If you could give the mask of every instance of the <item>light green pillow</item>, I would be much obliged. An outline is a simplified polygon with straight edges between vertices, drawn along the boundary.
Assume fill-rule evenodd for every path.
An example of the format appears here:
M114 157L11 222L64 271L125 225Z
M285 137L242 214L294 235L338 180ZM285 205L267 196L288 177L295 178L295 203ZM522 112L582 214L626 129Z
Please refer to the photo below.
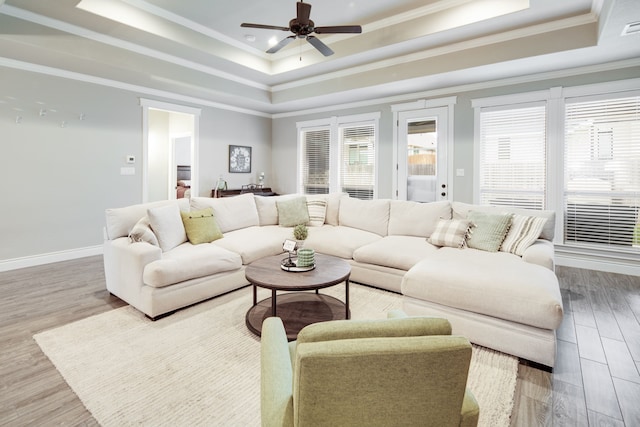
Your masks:
M188 212L180 212L188 240L193 244L209 243L223 237L222 233L215 219L212 208L206 208L208 209Z
M306 197L303 196L290 199L277 201L277 205L279 224L280 226L291 227L301 224L307 224L309 221L309 214L306 201Z
M473 224L470 235L467 240L467 247L493 252L497 252L502 244L509 230L512 220L512 214L508 213L502 214L498 214L475 211L470 211L467 217Z

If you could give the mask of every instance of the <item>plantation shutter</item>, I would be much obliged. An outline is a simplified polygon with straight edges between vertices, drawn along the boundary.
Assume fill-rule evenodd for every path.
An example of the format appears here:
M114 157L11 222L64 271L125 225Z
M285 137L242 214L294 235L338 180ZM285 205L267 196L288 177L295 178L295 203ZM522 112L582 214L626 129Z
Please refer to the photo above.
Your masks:
M340 174L340 187L342 192L346 192L352 197L362 199L373 199L375 182L375 128L374 124L361 124L357 125L342 125L339 129L341 153Z
M589 245L603 245L613 248L639 251L640 244L640 228L638 214L640 203L640 95L614 99L579 98L567 100L565 108L565 143L564 166L565 171L564 202L564 214L565 243Z
M330 127L325 128L302 130L302 148L301 177L300 181L302 186L300 192L304 194L329 194L330 148Z
M479 183L480 204L505 205L531 209L545 209L546 195L546 104L537 103L519 106L482 108L480 112Z

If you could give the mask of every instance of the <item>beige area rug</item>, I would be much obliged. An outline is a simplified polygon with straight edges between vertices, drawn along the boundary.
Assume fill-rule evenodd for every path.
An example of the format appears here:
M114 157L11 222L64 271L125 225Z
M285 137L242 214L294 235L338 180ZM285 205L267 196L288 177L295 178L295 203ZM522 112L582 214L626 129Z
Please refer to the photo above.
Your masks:
M247 287L234 292L194 306L152 323L132 307L124 307L37 334L34 338L96 420L103 426L260 426L260 341L245 327L245 314L252 302L251 288ZM475 346L468 382L481 407L480 426L509 426L517 377L517 358ZM385 318L388 310L401 307L401 295L353 284L350 293L352 319ZM340 285L324 291L341 299L344 295L344 286ZM259 290L259 298L267 298L271 293Z

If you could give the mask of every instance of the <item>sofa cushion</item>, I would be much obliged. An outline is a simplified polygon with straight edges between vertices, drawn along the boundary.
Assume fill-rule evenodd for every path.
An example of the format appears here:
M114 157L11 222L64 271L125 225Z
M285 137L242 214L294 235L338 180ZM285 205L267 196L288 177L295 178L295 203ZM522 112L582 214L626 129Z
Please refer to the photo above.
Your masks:
M319 196L312 196L315 197L324 197L327 202L327 206L325 218L325 223L331 225L339 225L339 211L341 199L345 197L349 197L347 193L330 193L330 194Z
M172 204L148 209L149 221L152 229L158 240L161 249L166 252L187 241L187 237L181 217L180 211L177 204Z
M282 245L285 239L292 239L292 229L273 225L269 226L256 226L232 231L224 234L224 238L216 241L212 243L240 255L242 259L242 263L246 265L260 258L280 254L283 252Z
M339 219L340 226L350 227L375 233L381 236L386 236L388 231L390 201L385 199L369 200L361 200L356 198L344 197L340 200Z
M518 256L504 252L489 252L473 249L462 249L442 248L418 263L405 274L401 287L403 295L446 306L546 329L555 329L561 324L563 313L562 301L557 279L554 273L546 268L525 262Z
M357 248L353 253L353 259L358 262L377 265L404 270L408 270L415 264L431 254L439 248L427 242L424 237L406 236L387 236L372 243Z
M492 252L497 252L505 238L511 224L512 218L512 214L506 213L502 214L498 213L491 213L479 211L469 211L468 218L472 223L472 227L466 241L468 247Z
M283 200L279 200L276 202L278 213L278 225L285 227L292 227L301 224L307 224L309 221L309 215L307 205L307 200L305 196L300 196L294 198Z
M551 241L553 241L555 230L555 211L547 210L539 210L525 209L506 206L478 205L471 204L460 202L452 202L452 219L466 219L470 210L497 213L509 213L546 218L547 220L543 228L540 238Z
M116 208L106 209L105 213L107 237L112 240L121 237L128 236L132 229L139 220L146 215L149 208L158 207L168 205L177 204L181 211L189 211L189 199L179 199L177 200L168 200L139 204L129 206L120 208Z
M158 240L150 226L148 215L146 215L138 221L134 226L128 236L131 242L146 242L151 244L155 246L159 246Z
M429 238L427 240L430 244L438 246L447 247L461 248L465 246L471 223L469 220L448 220L440 219L437 223L436 228Z
M258 226L260 222L254 196L251 192L231 197L218 198L196 197L191 198L191 210L201 210L209 207L213 208L214 215L222 233L225 233L234 230L254 226Z
M241 257L237 254L212 244L206 244L196 245L186 242L167 252L163 253L162 259L154 261L145 266L143 274L143 280L146 285L153 287L164 287L192 279L211 275L223 272L236 270L242 267Z
M325 225L318 227L310 227L308 231L308 236L303 247L314 249L316 253L321 253L347 259L352 259L354 251L360 247L381 239L382 237L374 233L350 227L336 226Z
M203 210L186 212L181 212L182 219L189 242L193 244L209 243L223 237L215 219L212 208L208 208Z
M435 229L439 219L451 219L451 203L448 201L442 201L427 203L422 203L410 201L392 200L390 203L390 213L388 231L388 235L396 235L415 236L427 238L432 234Z
M289 199L296 196L293 195L265 196L255 195L255 202L259 218L259 225L263 226L266 225L278 225L278 218L277 201Z
M539 237L547 220L546 218L520 215L515 214L513 217L511 226L500 248L501 251L508 252L521 256L523 255L527 248L531 246Z

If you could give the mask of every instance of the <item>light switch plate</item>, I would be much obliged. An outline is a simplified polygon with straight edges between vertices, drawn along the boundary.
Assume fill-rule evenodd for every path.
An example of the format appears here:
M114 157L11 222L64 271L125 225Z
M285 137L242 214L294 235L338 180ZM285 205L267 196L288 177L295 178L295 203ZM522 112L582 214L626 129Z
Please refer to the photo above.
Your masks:
M135 175L135 168L133 167L121 167L120 170L120 174L123 175Z
M127 155L126 158L126 163L131 164L135 163L135 156L131 155Z
M456 169L456 176L461 177L463 177L465 174L465 170L463 169Z

